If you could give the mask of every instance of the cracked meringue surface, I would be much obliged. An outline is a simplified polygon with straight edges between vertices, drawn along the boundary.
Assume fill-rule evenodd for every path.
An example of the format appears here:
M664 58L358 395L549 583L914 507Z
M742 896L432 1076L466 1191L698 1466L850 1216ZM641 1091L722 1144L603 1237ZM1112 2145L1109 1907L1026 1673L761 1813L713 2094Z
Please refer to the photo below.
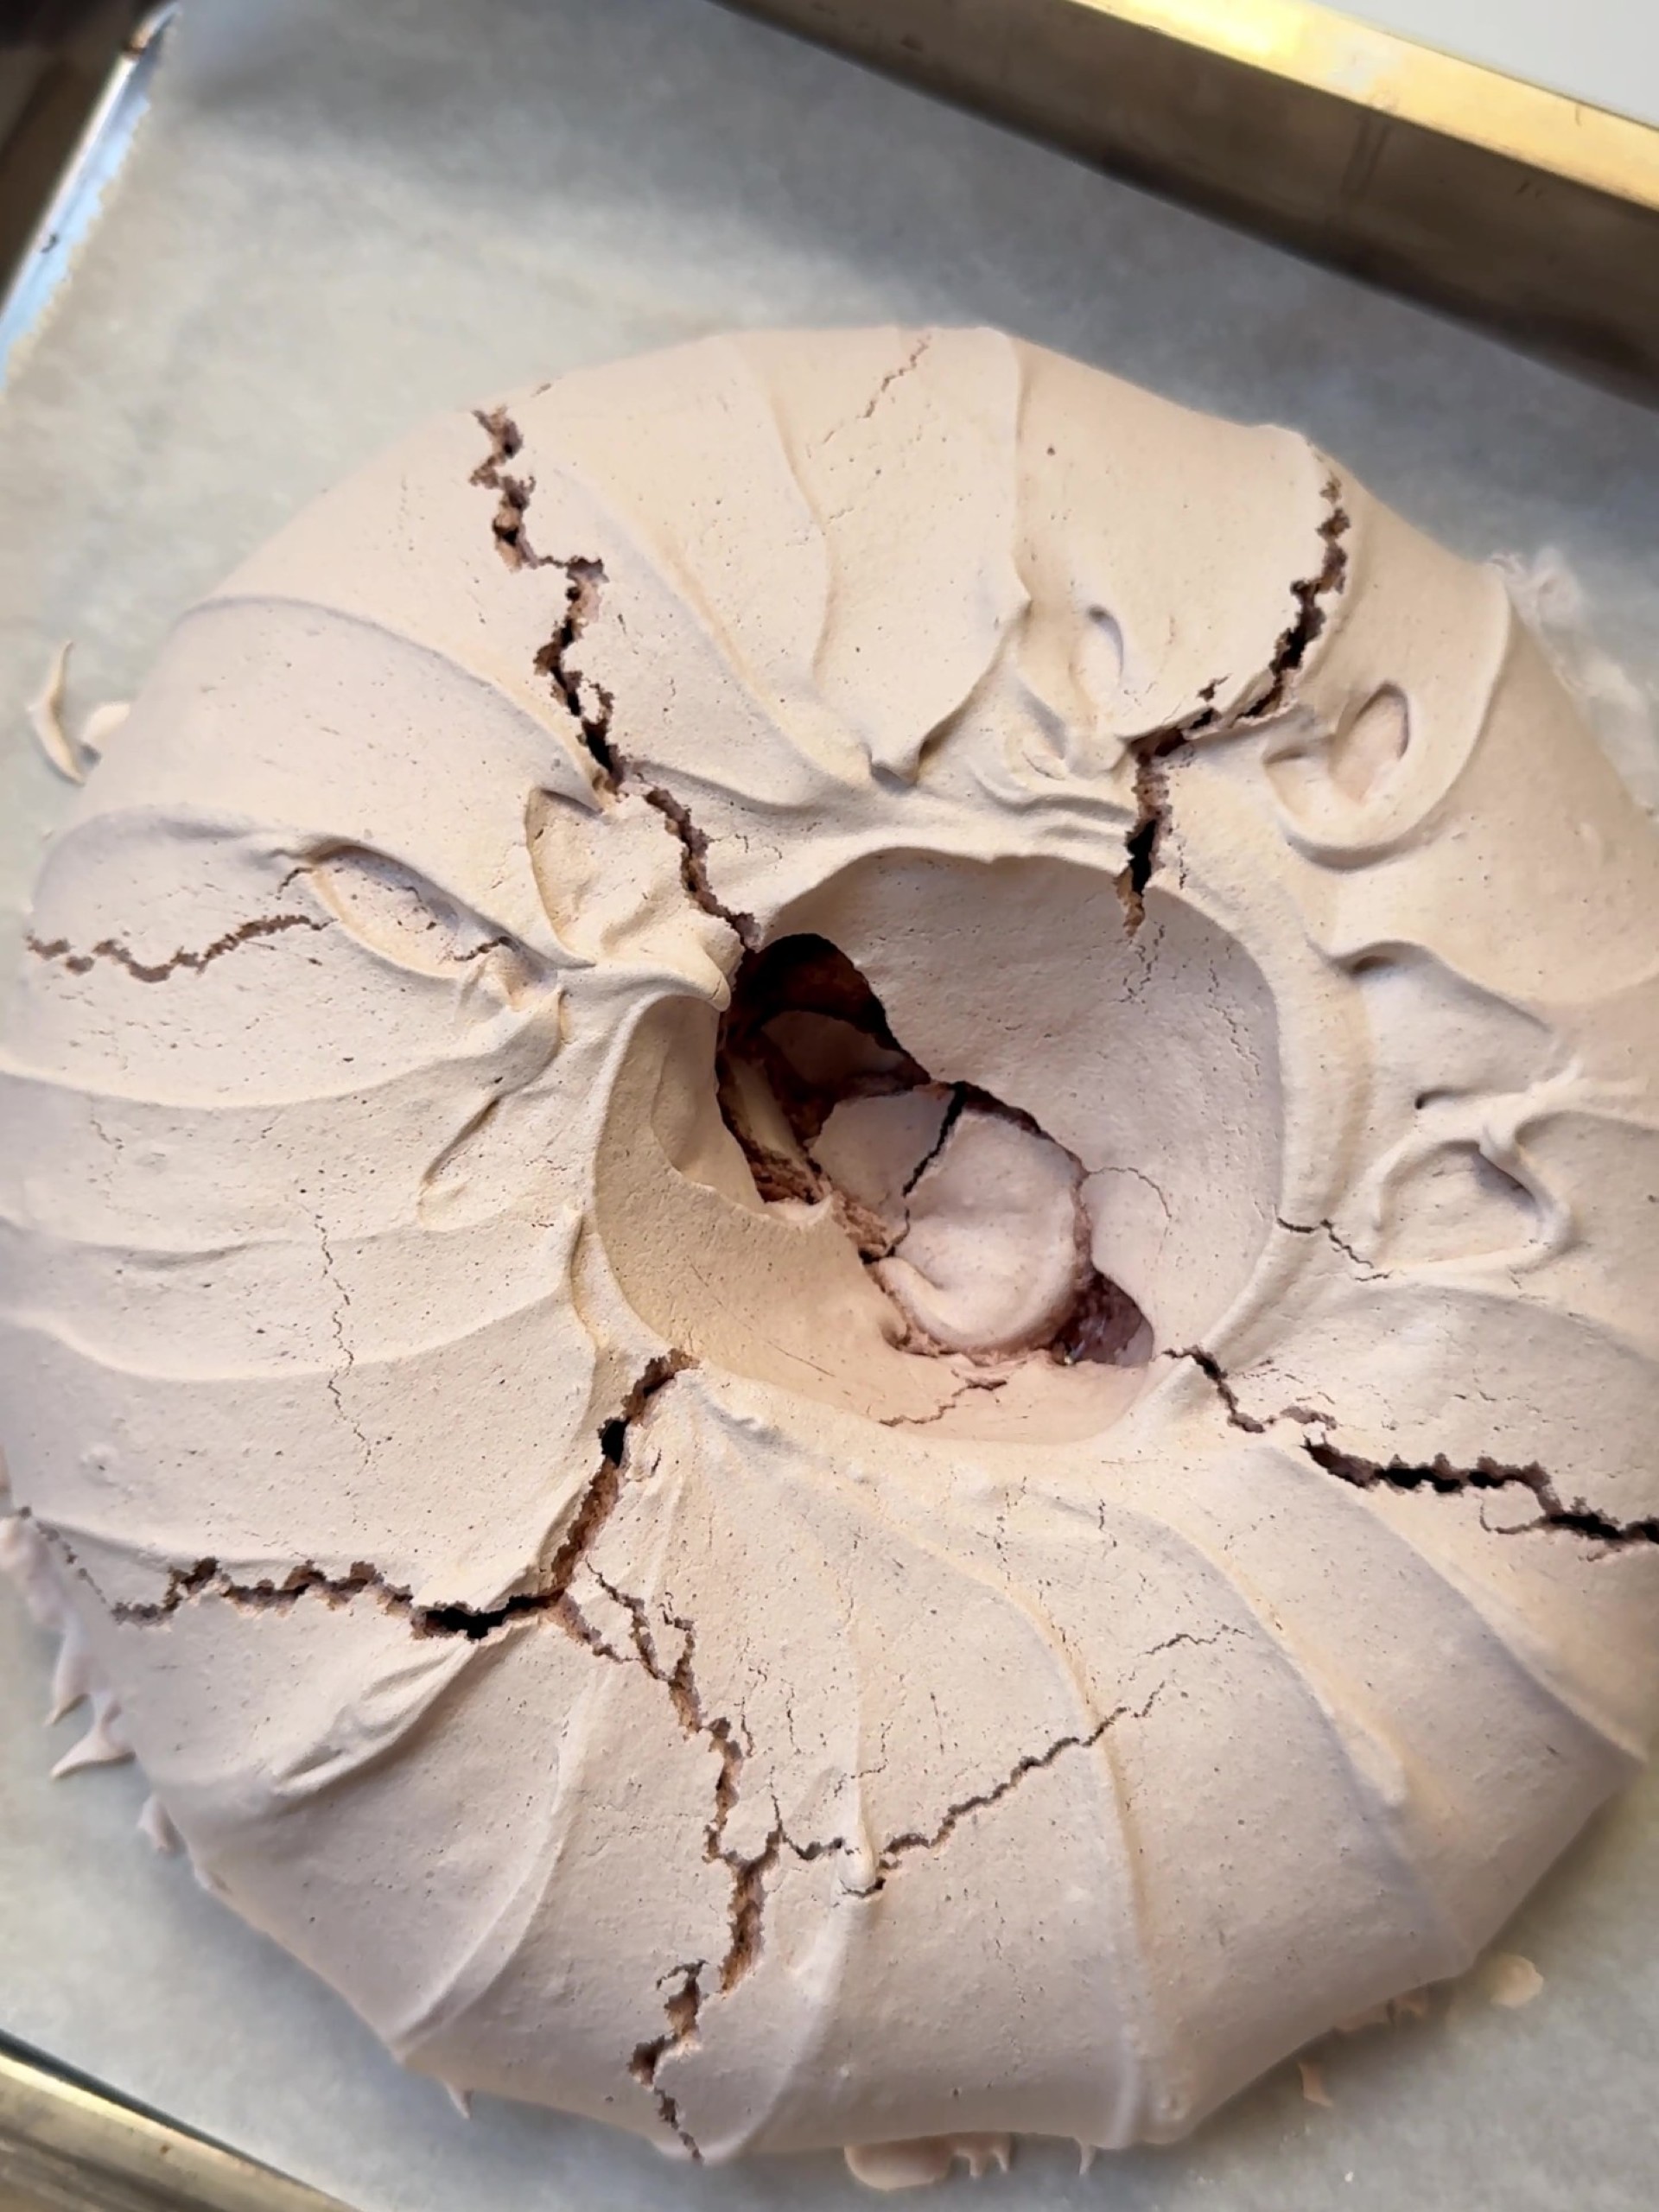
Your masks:
M850 2145L859 2171L938 2171L1022 2131L1109 2146L1179 2136L1257 2072L1342 2018L1465 1967L1586 1817L1645 1758L1659 1696L1659 842L1562 693L1495 574L1438 550L1295 435L1211 422L992 331L869 331L728 338L577 375L422 431L309 509L184 620L45 862L0 1056L0 1429L15 1503L5 1549L65 1647L60 1694L96 1697L94 1758L132 1745L204 1881L334 1984L406 2062L448 2082L595 2114L689 2156Z

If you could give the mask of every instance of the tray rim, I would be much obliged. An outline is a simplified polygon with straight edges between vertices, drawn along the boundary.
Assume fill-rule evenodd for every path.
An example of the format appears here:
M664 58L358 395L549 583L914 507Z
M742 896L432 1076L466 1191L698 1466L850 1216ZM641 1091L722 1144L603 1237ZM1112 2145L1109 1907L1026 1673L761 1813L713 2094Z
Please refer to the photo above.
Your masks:
M721 4L798 34L1273 241L1483 326L1493 334L1648 404L1659 404L1659 128L1306 0L723 0Z
M1119 19L1390 118L1478 146L1601 192L1659 211L1659 127L1306 0L1071 0L1071 4L1090 14Z
M0 2204L6 2212L161 2212L163 2207L191 2208L193 2212L344 2212L337 2200L118 2097L85 2077L73 2075L10 2037L0 2037Z

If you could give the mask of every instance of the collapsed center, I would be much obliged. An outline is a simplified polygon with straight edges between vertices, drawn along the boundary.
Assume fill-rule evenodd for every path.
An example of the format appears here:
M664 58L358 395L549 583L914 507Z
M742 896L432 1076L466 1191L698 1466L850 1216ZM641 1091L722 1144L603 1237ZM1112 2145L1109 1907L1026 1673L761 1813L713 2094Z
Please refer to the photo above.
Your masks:
M764 1201L784 1207L828 1203L869 1273L902 1316L902 1348L919 1355L957 1353L988 1362L1045 1351L1061 1363L1142 1364L1152 1354L1152 1334L1136 1302L1094 1264L1083 1166L1031 1116L968 1082L938 1083L893 1034L880 1000L850 959L824 937L800 933L777 941L743 961L721 1030L715 1062L719 1106Z

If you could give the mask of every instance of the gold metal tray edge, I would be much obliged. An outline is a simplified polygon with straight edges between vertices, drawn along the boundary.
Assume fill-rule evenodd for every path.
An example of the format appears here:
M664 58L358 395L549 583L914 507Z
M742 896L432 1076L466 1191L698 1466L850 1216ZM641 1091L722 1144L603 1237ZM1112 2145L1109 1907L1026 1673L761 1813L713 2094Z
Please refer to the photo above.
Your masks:
M162 2207L200 2208L201 2212L342 2212L336 2201L201 2137L188 2133L43 2065L13 2044L0 2048L0 2212L159 2212Z
M1659 130L1414 42L1305 0L726 0L726 4L775 22L1292 247L1479 322L1519 344L1651 403L1659 397Z

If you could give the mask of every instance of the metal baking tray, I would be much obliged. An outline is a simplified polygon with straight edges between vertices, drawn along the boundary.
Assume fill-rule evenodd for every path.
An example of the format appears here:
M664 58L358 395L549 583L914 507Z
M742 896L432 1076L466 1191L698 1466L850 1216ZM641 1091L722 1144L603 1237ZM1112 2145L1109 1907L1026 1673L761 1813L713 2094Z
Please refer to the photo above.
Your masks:
M1479 321L1518 342L1650 399L1659 398L1659 130L1298 0L728 0L1078 154L1339 266Z
M74 639L67 715L132 691L181 609L303 501L424 415L594 360L737 324L992 321L1217 412L1297 423L1411 518L1468 554L1560 545L1586 586L1604 642L1659 697L1659 415L760 22L695 0L185 0L127 167L0 395L0 957L65 791L39 753L22 714L63 639ZM566 2212L849 2212L868 2202L831 2158L697 2172L588 2124L482 2101L469 2127L432 2084L400 2074L342 2005L133 1835L142 1780L118 1768L46 1782L73 1722L42 1736L49 1656L6 1592L0 1597L0 2205L316 2212L315 2191L366 2212L458 2212L481 2201ZM1659 1783L1650 1777L1599 1821L1503 1939L1544 1973L1537 2002L1509 2013L1474 1986L1438 1996L1428 2018L1338 2041L1320 2057L1328 2109L1281 2068L1184 2145L1102 2160L1084 2177L1066 2146L1020 2145L1012 2176L978 2187L1002 2212L1310 2212L1646 2211L1653 2199L1651 2059L1659 2044Z

